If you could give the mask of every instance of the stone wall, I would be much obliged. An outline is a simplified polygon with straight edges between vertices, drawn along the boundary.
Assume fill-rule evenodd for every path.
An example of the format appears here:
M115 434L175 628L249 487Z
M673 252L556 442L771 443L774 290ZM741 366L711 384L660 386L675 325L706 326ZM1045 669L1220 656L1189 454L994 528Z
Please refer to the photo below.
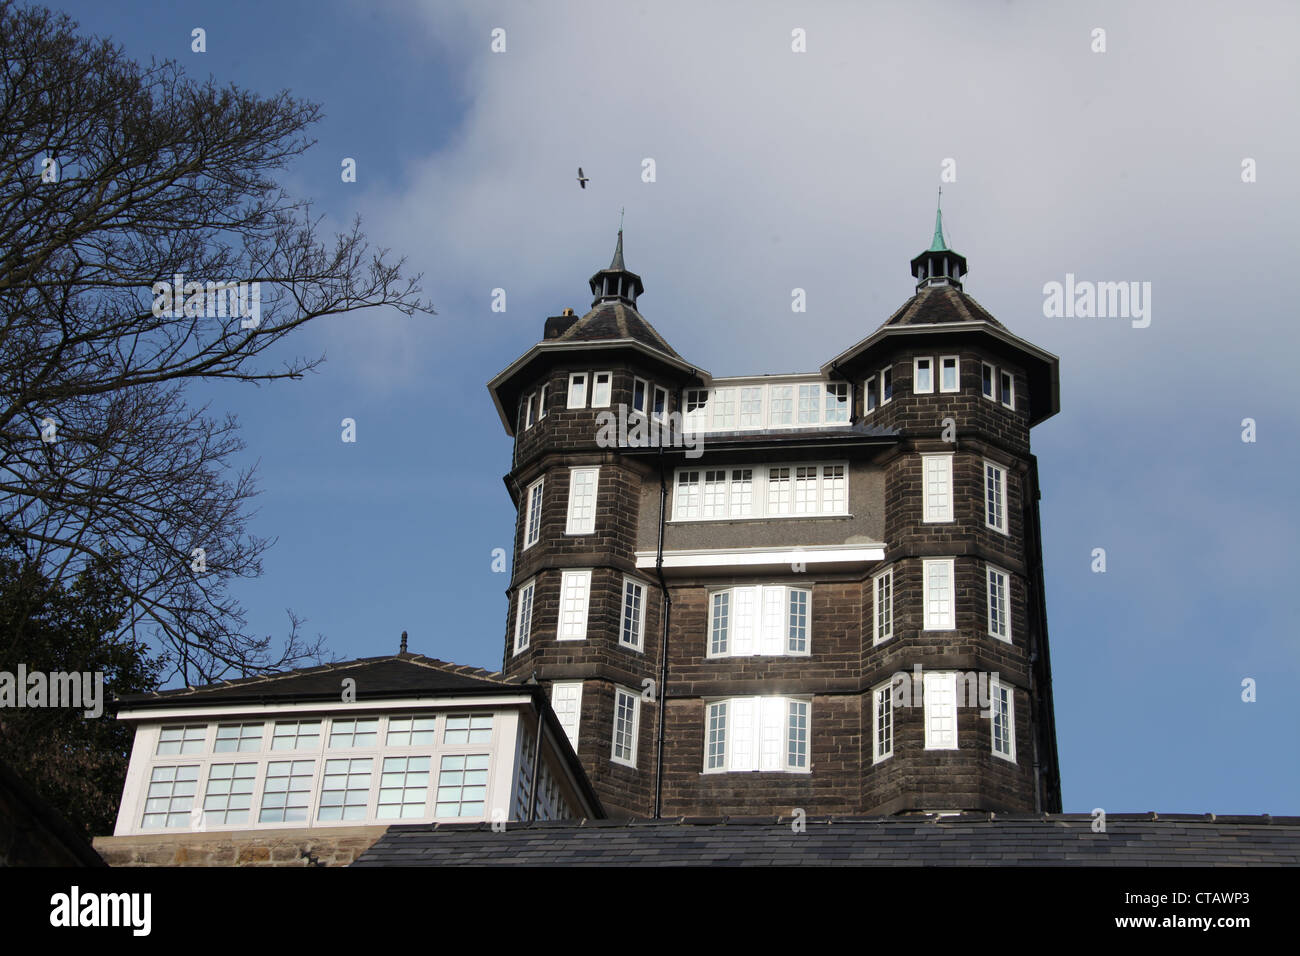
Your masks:
M387 826L359 826L355 827L308 828L243 831L163 833L135 836L96 837L93 846L110 866L343 866L351 863L386 831Z

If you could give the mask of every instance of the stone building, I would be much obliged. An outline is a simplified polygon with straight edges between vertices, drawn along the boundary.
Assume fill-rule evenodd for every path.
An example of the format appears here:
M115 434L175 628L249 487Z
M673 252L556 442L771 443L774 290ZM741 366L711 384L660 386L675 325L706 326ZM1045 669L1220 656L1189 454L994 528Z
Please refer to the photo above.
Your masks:
M488 384L514 449L506 485L518 512L504 651L505 679L541 681L600 799L611 815L658 816L893 813L976 810L1053 813L1061 810L1042 570L1037 462L1030 450L1030 429L1059 410L1058 359L1013 334L962 289L967 260L947 247L937 214L933 243L910 262L916 293L869 335L809 373L717 378L677 353L639 311L643 280L625 266L621 230L612 263L591 277L592 308L546 318L542 339Z

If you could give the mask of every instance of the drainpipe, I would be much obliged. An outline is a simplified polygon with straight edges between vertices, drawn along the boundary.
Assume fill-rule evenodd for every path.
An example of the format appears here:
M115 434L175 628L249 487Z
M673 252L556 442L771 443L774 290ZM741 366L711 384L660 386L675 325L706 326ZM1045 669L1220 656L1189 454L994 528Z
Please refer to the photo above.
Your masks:
M659 450L660 498L658 537L656 559L656 571L663 599L660 669L660 679L657 690L658 702L654 818L659 819L661 815L663 763L668 662L669 627L672 602L663 572L663 557L667 494L662 443Z

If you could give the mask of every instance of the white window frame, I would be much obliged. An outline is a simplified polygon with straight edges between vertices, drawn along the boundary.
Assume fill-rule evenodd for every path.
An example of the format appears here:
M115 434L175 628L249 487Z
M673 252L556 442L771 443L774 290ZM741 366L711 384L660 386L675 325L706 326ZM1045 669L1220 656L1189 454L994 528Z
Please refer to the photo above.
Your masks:
M851 515L851 477L848 460L840 460L708 467L692 466L678 468L673 477L672 522L694 522L748 519L798 519L812 517L841 517ZM788 510L777 510L769 497L773 471L787 468L789 476L777 479L786 485ZM816 472L811 491L803 484L805 507L811 499L812 510L796 511L796 485L799 481L808 482L809 478L799 479L797 468L815 468ZM705 516L706 493L718 494L716 487L710 488L708 475L723 471L726 476L721 493L723 497L719 513L716 501L711 497L716 513ZM837 497L827 493L836 487L837 482L843 489L843 508L835 511L827 507L827 500ZM737 492L747 484L749 512L735 513L740 501ZM698 474L698 481L686 482L682 476ZM736 474L750 472L748 484ZM842 469L843 474L836 474L833 469Z
M997 392L999 385L998 367L986 362L981 362L981 393L983 397L991 401L997 401ZM986 369L988 373L988 390L986 391L984 385L984 374Z
M999 369L999 400L1002 405L1012 410L1015 410L1015 397L1014 374L1006 369ZM1003 388L1004 380L1007 387Z
M646 611L650 586L642 579L631 576L624 576L620 605L618 638L619 646L640 652L644 652ZM640 588L639 606L633 622L635 627L635 639L632 643L625 640L625 635L628 613L628 592L631 587Z
M552 684L551 705L575 752L578 748L581 717L581 704L584 683L580 681L556 682Z
M547 416L546 400L549 388L549 384L543 384L538 393L539 397L537 419L539 421Z
M1015 698L1013 686L991 678L989 683L990 691L990 729L991 749L994 756L999 757L1012 763L1016 763L1015 720ZM1002 703L1001 696L1004 691L1006 696L1006 704L1005 719L1009 752L1003 752L998 749L998 740L995 731L996 721L1001 712Z
M894 752L894 743L893 678L872 688L872 723L871 727L873 764L877 764L892 757ZM887 740L882 748L881 735L882 714L887 726Z
M598 503L600 466L571 466L570 470L565 535L585 535L594 533ZM590 483L589 504L584 503L588 497L584 490L589 479ZM583 494L575 494L581 489Z
M851 418L853 398L851 385L847 382L833 382L825 384L823 390L822 423L827 425L842 424L847 424ZM836 417L832 418L831 414L832 408L836 413ZM839 399L842 393L844 399Z
M1010 573L992 564L986 564L986 581L988 616L988 632L993 638L1012 644L1012 630L1010 608L1011 580Z
M612 762L635 768L636 766L639 733L640 693L615 684L614 711L614 718L612 722L611 758ZM630 756L620 756L620 726L619 709L623 697L630 699L631 703L630 752Z
M663 423L669 413L669 394L667 389L661 386L653 385L652 398L650 405L650 414L653 420ZM663 398L662 405L662 411L655 412L655 408L659 403L659 397L662 393Z
M708 594L708 614L705 646L707 658L744 657L810 657L813 636L811 588L785 585L748 585L713 589ZM795 594L803 595L802 649L794 650L795 637L792 631L795 618ZM726 593L725 626L718 628L716 595ZM721 650L714 649L720 642Z
M587 407L588 394L591 372L571 372L568 378L567 409L582 409Z
M611 371L592 372L591 378L590 407L594 408L609 407L612 397L613 376ZM602 386L602 376L604 381Z
M708 701L705 709L703 768L705 774L758 772L811 773L812 759L812 700L804 697L763 696L725 698ZM710 766L710 732L721 707L722 751L720 765ZM792 711L795 706L802 711L802 733L799 740L791 733ZM803 764L790 760L792 750L797 742L803 745ZM742 735L739 725L748 723L748 732Z
M629 415L647 415L650 407L651 399L651 383L642 378L634 377L632 397L632 405L629 411ZM642 407L638 408L636 404L637 385L641 387L641 395Z
M525 399L525 430L530 429L536 423L534 403L535 393L530 393Z
M957 685L958 674L954 671L930 672L923 673L923 701L925 750L959 750L959 705ZM941 724L949 719L945 712L951 707L951 729L945 727Z
M955 605L955 562L953 558L923 559L923 630L950 630L955 629L956 610ZM945 579L945 587L937 596L941 600L946 602L947 609L946 615L932 605L932 598L936 596L934 583L931 579L937 576L942 568Z
M557 621L557 641L586 640L590 608L592 569L562 570L560 586L560 598ZM566 621L565 602L571 598L576 600L581 595L582 614L579 622L571 623Z
M1007 485L1008 469L996 462L985 459L983 465L984 507L984 517L986 526L1004 535L1008 534L1007 521L1008 492ZM990 478L990 469L996 473L997 492L991 497L989 488ZM990 520L989 513L991 508L994 513L994 520Z
M953 454L921 455L922 471L922 523L945 523L954 521L953 498ZM933 492L931 485L932 469L936 478L941 476L943 485L941 494Z
M873 596L872 613L873 645L878 645L891 639L894 635L893 593L894 594L892 567L873 575L872 584ZM882 584L884 588L885 594L882 602Z
M880 394L877 390L877 382L880 375L873 375L864 380L863 391L864 400L863 409L864 416L876 410L879 406L879 402Z
M515 626L514 653L517 654L525 650L530 646L531 630L535 604L536 588L536 578L529 580L518 589Z
M524 541L523 549L526 550L537 543L540 539L542 512L544 500L544 475L528 485L526 491Z
M936 373L935 360L933 356L916 356L913 362L913 394L933 394L936 386ZM920 383L921 367L922 363L927 363L928 367L929 382L927 387L921 387Z
M894 390L892 378L893 366L891 365L882 369L879 374L880 382L880 396L879 407L887 404L893 400L893 396ZM888 396L886 396L886 376L889 380L888 387Z
M957 393L961 391L960 355L940 355L936 370L936 383L939 393ZM950 361L954 364L954 385L950 388L944 387L944 364Z

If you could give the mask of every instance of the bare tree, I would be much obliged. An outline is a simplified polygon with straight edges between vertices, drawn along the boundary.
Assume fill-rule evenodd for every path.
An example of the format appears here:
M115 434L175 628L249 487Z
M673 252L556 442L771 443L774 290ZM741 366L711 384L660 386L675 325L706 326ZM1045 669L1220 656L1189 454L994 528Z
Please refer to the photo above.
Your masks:
M25 555L52 583L67 582L98 556L112 552L130 606L122 629L151 637L186 681L293 664L319 651L298 636L296 618L284 645L251 634L228 585L237 578L257 576L268 540L248 534L253 473L234 471L231 458L241 447L235 420L187 404L186 381L197 378L260 382L299 377L321 358L273 359L275 346L301 325L321 316L386 305L409 315L433 310L419 298L419 277L402 278L403 261L386 262L386 250L370 250L357 222L344 234L323 238L309 203L292 200L271 176L313 143L303 132L319 118L319 108L282 93L270 97L188 80L173 61L138 65L109 41L79 37L69 18L0 0L0 399L0 540Z

